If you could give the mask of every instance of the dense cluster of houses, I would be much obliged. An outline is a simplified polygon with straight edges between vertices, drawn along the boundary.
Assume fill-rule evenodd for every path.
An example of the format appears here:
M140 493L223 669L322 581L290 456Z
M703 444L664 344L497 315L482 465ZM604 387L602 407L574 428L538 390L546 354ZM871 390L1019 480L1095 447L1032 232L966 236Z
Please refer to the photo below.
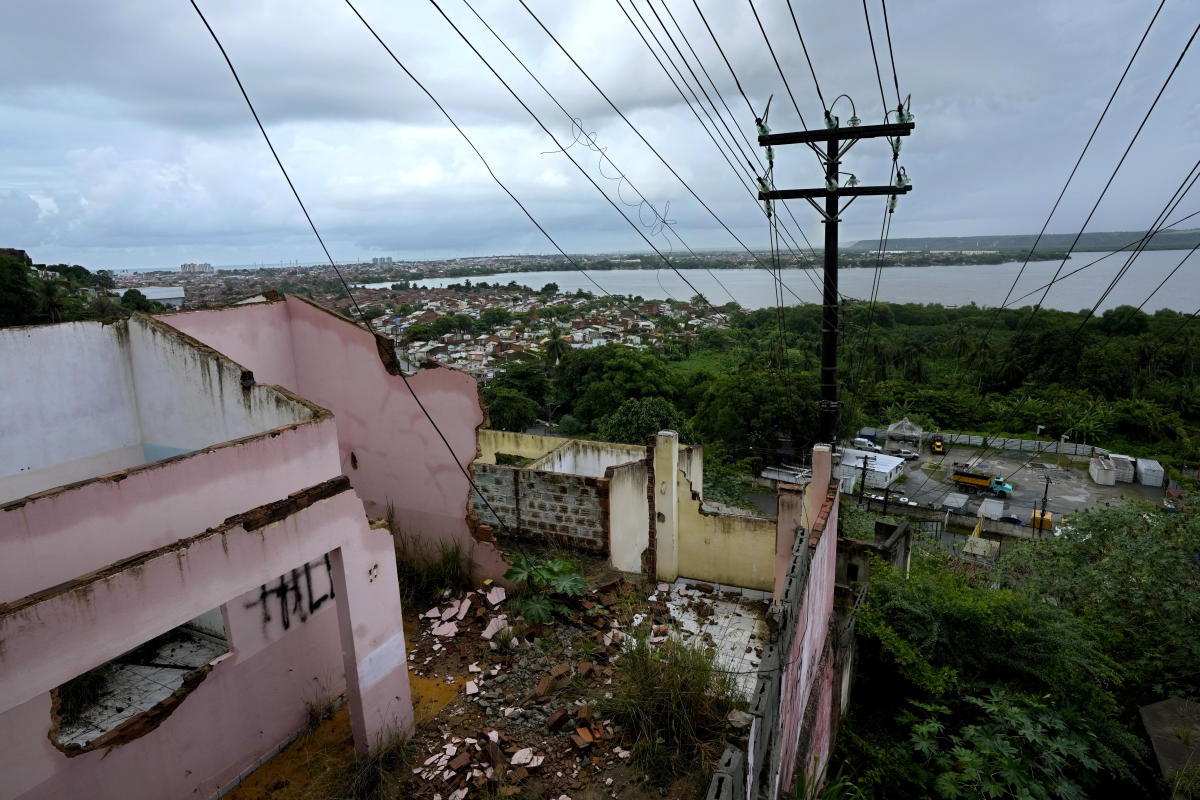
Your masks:
M614 343L642 350L670 336L685 336L707 327L728 326L728 316L719 312L705 314L691 306L649 302L630 307L615 301L605 308L596 309L593 298L556 297L544 301L535 295L505 298L483 293L462 293L427 300L422 309L402 316L388 314L373 321L378 330L396 341L397 356L407 368L414 369L424 362L432 360L464 370L480 381L490 380L510 362L539 357L553 327L557 327L568 345L575 348L592 348ZM490 308L502 308L514 314L550 308L560 312L557 319L542 319L531 325L521 322L502 325L489 332L450 331L427 339L414 339L406 333L415 325L431 325L441 317L463 315L477 319ZM664 333L660 330L662 317L672 319L681 332ZM577 313L561 315L563 307L573 308Z

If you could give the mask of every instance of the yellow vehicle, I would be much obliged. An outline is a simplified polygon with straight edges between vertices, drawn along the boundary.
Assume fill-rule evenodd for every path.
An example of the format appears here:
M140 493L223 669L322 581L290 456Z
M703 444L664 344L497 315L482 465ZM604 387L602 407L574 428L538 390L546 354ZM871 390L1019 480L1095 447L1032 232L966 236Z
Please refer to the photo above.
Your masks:
M943 455L945 452L945 447L942 435L939 433L934 433L930 442L930 448L932 454L939 455Z

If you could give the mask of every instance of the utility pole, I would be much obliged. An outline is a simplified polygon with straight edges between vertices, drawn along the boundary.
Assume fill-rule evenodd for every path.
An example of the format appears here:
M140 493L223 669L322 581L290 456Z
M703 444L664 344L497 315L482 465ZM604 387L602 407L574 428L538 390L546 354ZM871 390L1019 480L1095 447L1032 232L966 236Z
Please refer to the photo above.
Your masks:
M856 125L857 117L852 117L850 126L842 128L836 115L828 118L831 128L771 134L763 119L758 120L760 134L757 143L767 148L769 169L773 168L773 145L806 144L813 148L825 167L825 186L820 188L776 190L765 184L758 198L764 201L805 199L819 212L825 225L823 304L821 344L821 376L818 433L818 442L834 442L839 406L837 376L838 306L838 216L859 196L894 196L909 192L912 187L901 167L894 186L859 186L853 175L844 187L838 182L841 159L852 146L862 139L885 137L897 137L893 143L894 161L899 151L899 137L910 135L915 126L908 111L901 105L897 110L901 122L866 126ZM848 196L850 201L839 209L839 199ZM824 197L824 210L814 199ZM894 200L889 200L889 212L894 209ZM823 154L817 143L827 144Z
M873 460L872 457L867 456L864 451L862 458L863 459L862 472L862 476L860 481L859 500L859 504L861 507L863 501L866 485L866 481L868 465L869 460Z
M1048 497L1048 490L1051 482L1050 477L1047 473L1045 476L1045 485L1041 508L1041 517L1038 528L1040 533L1045 531L1045 525Z

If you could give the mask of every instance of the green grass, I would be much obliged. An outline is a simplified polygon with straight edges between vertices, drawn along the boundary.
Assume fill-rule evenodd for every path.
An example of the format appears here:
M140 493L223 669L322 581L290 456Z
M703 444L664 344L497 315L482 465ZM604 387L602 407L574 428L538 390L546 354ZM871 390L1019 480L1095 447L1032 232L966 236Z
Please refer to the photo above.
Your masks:
M438 602L447 590L456 593L473 588L471 572L472 562L458 544L428 546L406 533L396 529L394 514L389 506L388 521L394 539L398 580L403 605L427 606Z

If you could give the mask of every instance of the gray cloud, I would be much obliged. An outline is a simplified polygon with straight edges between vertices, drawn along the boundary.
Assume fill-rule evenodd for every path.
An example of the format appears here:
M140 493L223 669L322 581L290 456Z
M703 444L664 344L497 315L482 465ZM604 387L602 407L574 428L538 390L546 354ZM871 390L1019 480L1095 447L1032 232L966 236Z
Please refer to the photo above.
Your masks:
M41 261L70 260L96 267L171 265L183 260L241 263L315 260L320 254L214 46L187 2L51 0L8 8L0 39L0 230L4 246L26 247ZM551 247L493 183L475 156L369 36L343 3L212 0L201 4L236 64L286 164L338 258L552 251ZM893 235L1027 232L1038 229L1152 11L1120 0L985 3L923 0L889 7L902 93L912 93L919 128L902 153L917 190L902 200ZM361 0L358 7L470 134L501 177L568 251L646 249L642 241L553 145L427 3ZM765 220L614 2L529 3L590 74L710 206L753 247L767 245ZM517 4L491 0L475 5L652 202L665 206L692 247L734 247L731 239L660 164ZM1199 53L1190 53L1090 228L1138 228L1148 223L1200 151ZM1079 226L1199 15L1200 0L1169 2L1053 225L1063 231ZM882 110L860 5L794 2L826 97L849 92L865 122L879 121ZM799 125L747 4L709 1L701 4L756 109L773 94L771 121L777 131ZM458 0L437 0L562 141L570 140L570 125ZM784 3L756 1L805 118L818 125L822 111ZM690 2L668 2L746 135L753 139L752 119ZM814 160L797 147L777 148L777 185L798 186L818 182ZM864 141L849 154L845 166L869 184L887 179L887 145ZM881 209L863 200L846 214L845 240L877 236ZM888 102L895 103L881 17L872 18ZM610 194L617 184L599 176L596 154L574 146L569 151ZM814 240L820 228L805 204L793 208ZM661 37L645 0L635 2Z

